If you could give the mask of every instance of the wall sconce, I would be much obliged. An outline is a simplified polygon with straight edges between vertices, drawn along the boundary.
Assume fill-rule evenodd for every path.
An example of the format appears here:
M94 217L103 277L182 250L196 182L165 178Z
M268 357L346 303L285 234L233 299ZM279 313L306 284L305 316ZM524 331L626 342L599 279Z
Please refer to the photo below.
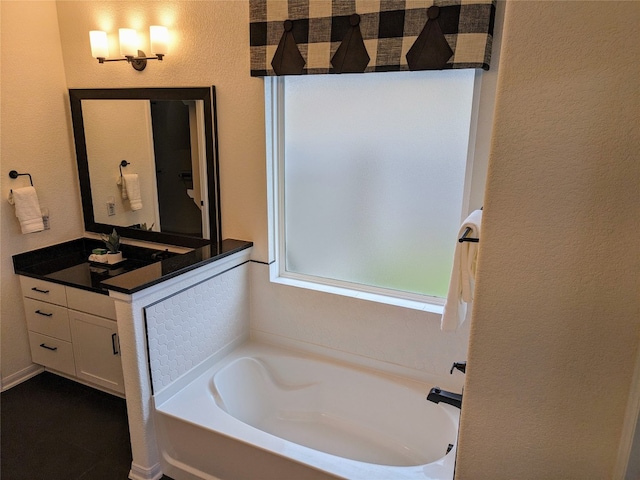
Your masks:
M131 64L134 69L138 71L142 71L146 68L147 60L157 60L162 61L167 51L168 43L168 31L166 27L162 26L150 26L150 46L153 57L147 57L143 51L138 49L138 36L136 30L132 29L124 28L119 29L119 37L120 53L123 58L108 58L108 46L107 33L103 31L89 31L92 56L97 59L99 63L119 61L126 61Z

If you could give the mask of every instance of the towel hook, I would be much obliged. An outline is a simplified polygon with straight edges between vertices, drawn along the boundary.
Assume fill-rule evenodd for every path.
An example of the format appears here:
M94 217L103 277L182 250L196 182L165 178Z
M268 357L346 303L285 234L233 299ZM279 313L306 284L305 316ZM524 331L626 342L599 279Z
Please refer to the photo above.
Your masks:
M120 171L120 176L122 176L122 167L125 167L131 163L125 160L122 160L120 163L119 167Z
M31 175L28 173L19 173L15 170L11 170L9 173L10 178L15 179L19 177L17 176L28 176L30 181L31 186L33 186L33 181Z

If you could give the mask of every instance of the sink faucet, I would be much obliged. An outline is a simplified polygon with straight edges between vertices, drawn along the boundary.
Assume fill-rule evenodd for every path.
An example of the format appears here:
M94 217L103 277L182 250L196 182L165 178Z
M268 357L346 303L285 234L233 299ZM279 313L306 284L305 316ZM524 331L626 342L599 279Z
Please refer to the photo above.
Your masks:
M150 255L152 260L156 260L158 259L163 260L170 257L170 253L168 249L163 250L165 251L158 251Z
M438 387L433 387L430 391L426 399L437 404L441 402L448 404L461 409L462 401L462 394L458 394L442 390Z

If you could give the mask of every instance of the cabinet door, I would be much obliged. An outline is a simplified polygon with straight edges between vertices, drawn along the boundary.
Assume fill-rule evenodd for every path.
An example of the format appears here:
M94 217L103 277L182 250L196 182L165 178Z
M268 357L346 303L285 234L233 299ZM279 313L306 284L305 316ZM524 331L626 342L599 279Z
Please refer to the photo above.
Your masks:
M124 386L116 322L111 320L80 312L69 310L69 316L77 377L120 393L124 393Z

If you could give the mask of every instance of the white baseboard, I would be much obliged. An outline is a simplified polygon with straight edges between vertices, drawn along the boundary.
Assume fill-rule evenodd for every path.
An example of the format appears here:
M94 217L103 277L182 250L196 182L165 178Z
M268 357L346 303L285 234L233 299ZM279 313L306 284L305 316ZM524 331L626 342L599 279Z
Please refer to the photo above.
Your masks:
M6 377L2 378L1 383L1 391L3 392L33 377L44 371L44 367L40 365L36 364L31 364L30 366L19 371Z
M148 468L142 467L132 462L131 467L128 478L131 480L159 480L163 475L162 468L160 464L158 463Z

